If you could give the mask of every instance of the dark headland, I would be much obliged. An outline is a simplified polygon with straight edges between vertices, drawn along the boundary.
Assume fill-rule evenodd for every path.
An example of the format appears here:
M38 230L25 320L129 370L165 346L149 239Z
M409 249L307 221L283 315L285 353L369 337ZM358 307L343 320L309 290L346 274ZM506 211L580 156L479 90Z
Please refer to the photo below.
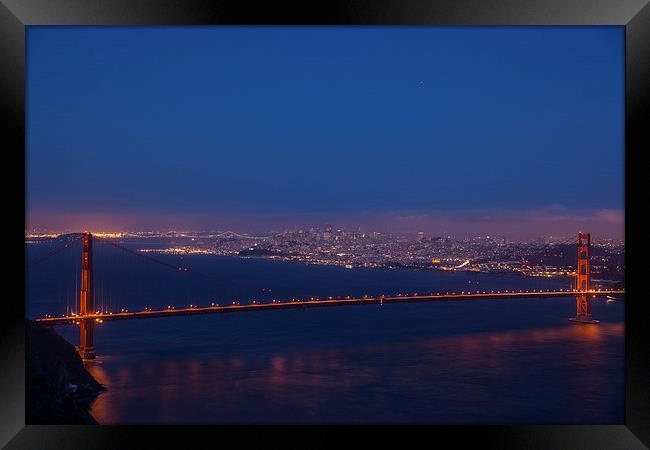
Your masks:
M94 379L85 369L82 361L74 347L53 330L26 319L26 424L98 424L90 413L90 404L105 388Z

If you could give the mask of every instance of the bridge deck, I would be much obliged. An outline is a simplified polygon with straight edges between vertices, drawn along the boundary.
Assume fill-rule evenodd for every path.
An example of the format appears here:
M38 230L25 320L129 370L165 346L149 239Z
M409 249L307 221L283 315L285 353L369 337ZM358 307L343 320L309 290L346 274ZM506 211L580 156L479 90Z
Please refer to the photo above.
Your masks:
M624 294L625 290L592 290L584 292L565 290L560 291L506 292L461 293L381 297L312 300L302 300L267 303L254 303L243 305L236 304L224 306L219 305L204 307L192 307L176 309L152 310L112 313L99 313L83 316L78 315L57 317L50 317L38 318L33 321L47 325L54 325L75 324L84 319L93 319L97 322L141 319L178 316L234 312L280 310L285 309L377 304L388 303L403 303L433 301L442 301L480 299L521 298L527 297L540 298L573 296L584 293L591 294L596 297L608 295Z

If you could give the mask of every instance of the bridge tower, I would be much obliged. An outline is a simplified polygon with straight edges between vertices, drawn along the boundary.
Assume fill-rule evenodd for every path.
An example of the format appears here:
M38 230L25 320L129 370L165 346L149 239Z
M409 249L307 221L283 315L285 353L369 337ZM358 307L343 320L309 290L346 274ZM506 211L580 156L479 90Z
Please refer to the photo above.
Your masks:
M590 304L593 294L587 293L590 289L590 234L579 232L577 241L578 245L578 255L576 275L576 288L579 292L576 297L576 317L569 319L576 322L596 324L600 322L592 319Z
M83 316L94 314L93 268L92 239L92 234L84 231L83 236L82 265L81 276L80 305L80 315ZM82 359L95 359L94 336L94 318L82 318L79 323L80 327L80 343L78 351Z

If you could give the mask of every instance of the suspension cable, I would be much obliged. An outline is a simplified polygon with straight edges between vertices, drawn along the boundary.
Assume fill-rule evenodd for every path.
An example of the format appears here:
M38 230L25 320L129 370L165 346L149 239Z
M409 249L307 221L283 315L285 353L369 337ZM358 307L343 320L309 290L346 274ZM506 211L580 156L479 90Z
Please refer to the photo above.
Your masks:
M34 267L48 259L58 254L69 247L74 243L78 241L82 238L82 234L73 238L65 244L53 250L34 261L30 263L30 267Z
M145 254L136 250L131 249L105 239L106 238L99 238L103 242L114 247L130 254L132 254L152 262L166 267L172 269L177 272L187 273L219 283L227 283L231 285L248 288L254 288L257 290L263 289L249 284L240 283L230 280L225 280L222 278L207 274L187 267L179 266L166 262Z

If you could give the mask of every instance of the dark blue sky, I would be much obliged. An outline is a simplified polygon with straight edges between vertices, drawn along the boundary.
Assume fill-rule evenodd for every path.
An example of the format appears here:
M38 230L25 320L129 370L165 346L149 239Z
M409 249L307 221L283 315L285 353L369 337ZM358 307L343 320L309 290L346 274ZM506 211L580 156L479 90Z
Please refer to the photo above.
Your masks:
M527 214L550 209L590 215L623 208L624 82L624 35L622 27L479 28L382 27L378 28L189 27L169 28L36 27L28 29L28 206L31 226L48 226L80 213L100 215L109 227L111 217L156 217L171 225L175 219L204 216L195 226L214 229L205 217L255 216L257 220L280 215L351 217L355 215L455 215L488 210Z

